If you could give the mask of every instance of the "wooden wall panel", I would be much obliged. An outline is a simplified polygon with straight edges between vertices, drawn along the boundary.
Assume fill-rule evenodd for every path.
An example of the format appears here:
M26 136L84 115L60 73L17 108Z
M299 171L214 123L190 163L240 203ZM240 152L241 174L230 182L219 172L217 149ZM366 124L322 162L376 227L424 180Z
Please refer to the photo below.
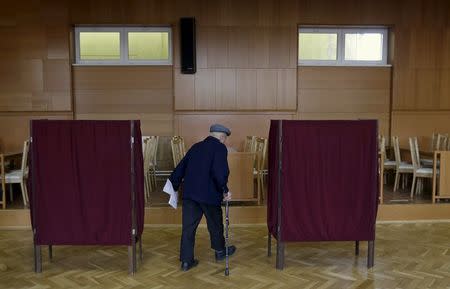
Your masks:
M106 88L113 89L136 88L149 89L166 89L172 87L172 66L75 66L73 71L74 75L74 86L76 90L102 89Z
M174 92L175 102L174 106L175 110L195 110L195 76L191 74L182 74L179 68L175 68L174 71Z
M370 119L374 119L378 120L378 132L386 136L389 136L390 117L390 113L372 113L356 112L352 113L348 112L347 113L331 112L325 113L301 113L297 115L297 118L303 120L347 120Z
M440 70L440 74L439 85L440 85L439 89L440 93L440 97L439 102L441 106L447 109L450 109L450 69L442 69Z
M444 68L449 69L450 67L450 25L447 25L446 29L445 30L445 34L442 40L443 42L443 47L442 51L443 55L443 60L441 64L443 69Z
M237 108L244 110L248 110L255 109L257 105L257 69L243 69L237 71L237 79L236 83L237 87Z
M290 110L292 111L296 109L296 87L297 83L296 74L296 69L199 69L195 75L184 74L180 74L178 69L175 69L175 110L229 110L233 111L246 110L252 110L256 111L261 110Z
M228 66L235 68L249 68L249 57L251 53L250 48L250 37L251 31L249 28L237 27L231 27L229 30L229 61Z
M78 66L73 69L75 103L77 114L98 113L172 113L173 109L173 94L172 67L131 66L121 67L114 66L100 67Z
M265 28L256 27L251 30L249 37L249 52L250 50L248 62L249 67L256 68L269 68L269 57L270 53L269 46L270 40L269 29Z
M209 126L215 123L220 123L230 128L232 132L231 136L227 139L227 143L239 151L243 149L243 144L244 140L247 135L254 135L266 137L268 136L269 128L271 119L294 119L295 115L290 113L261 113L245 113L229 112L227 113L176 113L175 115L174 134L184 136L186 145L189 147L194 143L201 140L209 135Z
M237 110L237 95L236 76L237 74L235 69L217 69L215 73L216 78L215 81L216 109L221 110Z
M298 100L300 113L389 113L390 111L390 68L330 67L300 67L298 70Z
M406 111L402 112L393 112L392 117L392 136L399 136L401 145L406 146L408 145L408 138L416 135L419 139L419 145L425 149L429 149L430 140L433 132L440 133L450 133L450 112L446 111Z
M69 48L68 43L69 37L68 6L65 1L33 1L25 3L9 3L1 6L5 14L0 22L0 36L3 40L0 46L0 112L27 111L71 111L70 80L70 68L68 64Z
M199 69L195 75L195 110L210 110L215 109L216 105L215 90L215 79L216 81L215 73L215 69Z
M209 27L206 29L207 55L207 64L208 68L225 68L229 67L228 49L229 35L229 29L225 27Z
M99 120L132 120L136 119L141 121L141 127L142 135L150 135L169 136L173 135L173 113L160 113L154 112L156 113L84 113L76 114L76 119Z
M385 135L389 135L390 115L390 92L391 78L390 80L391 69L387 67L377 68L355 67L300 67L298 70L298 119L377 119L379 122L379 132Z
M256 100L256 108L259 109L272 110L276 110L276 105L277 85L278 79L277 70L272 70L258 69L257 72L256 89L257 87Z
M143 134L150 135L172 135L173 131L173 68L169 66L108 66L104 67L78 66L73 68L74 88L74 93L76 108L75 119L140 119Z
M29 138L29 124L30 120L35 119L72 119L72 113L60 112L62 113L27 113L0 113L0 152L7 151L21 151L23 148L23 142Z
M416 17L406 19L415 23L419 23L419 25L404 25L395 27L394 31L395 35L395 42L393 98L393 109L397 111L412 110L420 111L425 110L450 110L449 102L450 96L446 90L446 86L449 81L446 72L448 69L448 61L450 53L450 38L449 33L450 23L441 20L443 14L448 13L450 4L447 4L447 8L439 11L443 3L438 1L434 1L423 7L423 12ZM419 13L414 10L414 13Z
M177 82L179 78L175 78L175 109L180 110L275 110L279 109L286 110L295 110L296 106L292 101L295 97L295 92L292 88L290 78L285 81L276 76L277 71L270 71L275 68L283 69L296 68L297 60L297 29L295 24L290 27L259 27L243 25L241 26L230 26L198 27L199 37L197 41L197 49L198 69L200 76L195 76L194 95L195 103L186 104L185 94L190 94L177 88L181 86ZM222 91L225 87L219 81L221 77L216 77L216 83L203 83L203 79L209 78L202 69L206 67L215 69L209 70L211 74L218 73L222 75L218 70L229 68L236 73L236 81L228 81L228 85L235 85L226 88L227 92ZM221 101L222 93L229 95L236 90L237 99L236 104L224 105ZM290 85L285 89L280 89L281 96L277 96L278 82ZM214 84L216 88L216 94L209 93ZM185 88L191 93L193 87L190 85ZM270 79L270 83L262 81L262 74L266 80ZM281 99L280 106L277 106L277 98ZM176 59L175 66L180 65ZM254 69L266 69L260 71ZM270 73L272 77L267 78ZM268 87L271 83L273 87Z
M278 70L277 77L278 78L277 85L277 102L276 100L278 110L288 110L297 109L297 69L282 69Z

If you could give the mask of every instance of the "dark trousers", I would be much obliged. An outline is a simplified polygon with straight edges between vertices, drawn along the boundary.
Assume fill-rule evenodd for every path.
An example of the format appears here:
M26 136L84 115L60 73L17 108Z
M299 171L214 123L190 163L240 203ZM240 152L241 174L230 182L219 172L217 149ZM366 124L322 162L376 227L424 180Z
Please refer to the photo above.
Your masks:
M223 250L225 246L225 242L223 234L224 230L222 215L222 209L220 205L211 205L199 203L192 200L185 199L183 200L182 219L182 233L180 251L180 260L183 262L191 262L194 258L195 234L200 221L203 215L205 215L211 243L211 248L215 250Z

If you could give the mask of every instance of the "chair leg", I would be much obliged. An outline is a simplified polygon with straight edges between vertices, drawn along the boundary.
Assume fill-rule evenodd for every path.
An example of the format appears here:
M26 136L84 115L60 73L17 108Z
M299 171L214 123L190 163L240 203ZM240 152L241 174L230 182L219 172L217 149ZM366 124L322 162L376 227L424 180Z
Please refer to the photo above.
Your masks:
M144 191L145 201L147 204L148 200L148 191L149 189L148 180L147 176L144 176Z
M397 171L396 172L394 186L394 187L393 191L396 192L398 188L399 182L400 173Z
M2 183L2 209L6 209L6 189L4 183Z
M156 183L156 167L152 167L151 172L150 170L151 175L151 179L153 183L153 187L156 188L157 184Z
M410 198L412 199L413 197L414 191L416 180L416 175L414 174L413 176L413 180L411 189Z
M422 178L417 178L416 189L415 195L416 193L416 195L420 195L422 191L423 186L423 182Z
M13 202L13 184L11 183L9 187L11 187L9 189L9 193L10 201Z
M257 200L259 206L261 202L261 175L262 174L258 173L257 178Z
M24 207L25 208L27 207L26 192L27 194L23 180L20 184L21 188L23 201Z
M266 191L264 181L264 176L265 175L261 174L261 187L262 191L261 196L261 203L265 198L267 189Z

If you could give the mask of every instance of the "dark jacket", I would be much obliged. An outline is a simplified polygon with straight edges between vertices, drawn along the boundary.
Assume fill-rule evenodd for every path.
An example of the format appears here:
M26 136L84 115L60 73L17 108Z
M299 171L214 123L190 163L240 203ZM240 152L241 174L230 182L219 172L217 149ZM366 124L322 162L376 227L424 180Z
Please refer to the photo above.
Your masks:
M183 195L183 199L189 199L201 203L213 205L220 205L223 198L223 194L228 192L227 182L228 182L229 171L227 159L227 147L211 135L204 140L193 145L186 154L174 170L169 178L176 191L184 178Z

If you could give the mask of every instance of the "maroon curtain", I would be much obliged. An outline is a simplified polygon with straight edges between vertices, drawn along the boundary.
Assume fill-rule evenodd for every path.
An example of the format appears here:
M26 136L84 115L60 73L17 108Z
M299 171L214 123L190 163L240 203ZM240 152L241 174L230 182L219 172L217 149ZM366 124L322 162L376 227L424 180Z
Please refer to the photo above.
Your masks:
M281 241L330 241L375 240L375 225L378 202L377 133L377 122L373 120L363 120L359 121L282 121L282 196ZM268 224L269 231L276 237L277 217L277 175L278 121L272 121L269 138L269 169Z
M31 169L30 197L32 224L36 232L36 245L131 245L132 215L131 186L132 182L131 143L131 121L62 121L32 120ZM143 165L140 125L140 121L134 121L134 161L133 166L135 170L136 220L138 235L143 232L144 208Z

